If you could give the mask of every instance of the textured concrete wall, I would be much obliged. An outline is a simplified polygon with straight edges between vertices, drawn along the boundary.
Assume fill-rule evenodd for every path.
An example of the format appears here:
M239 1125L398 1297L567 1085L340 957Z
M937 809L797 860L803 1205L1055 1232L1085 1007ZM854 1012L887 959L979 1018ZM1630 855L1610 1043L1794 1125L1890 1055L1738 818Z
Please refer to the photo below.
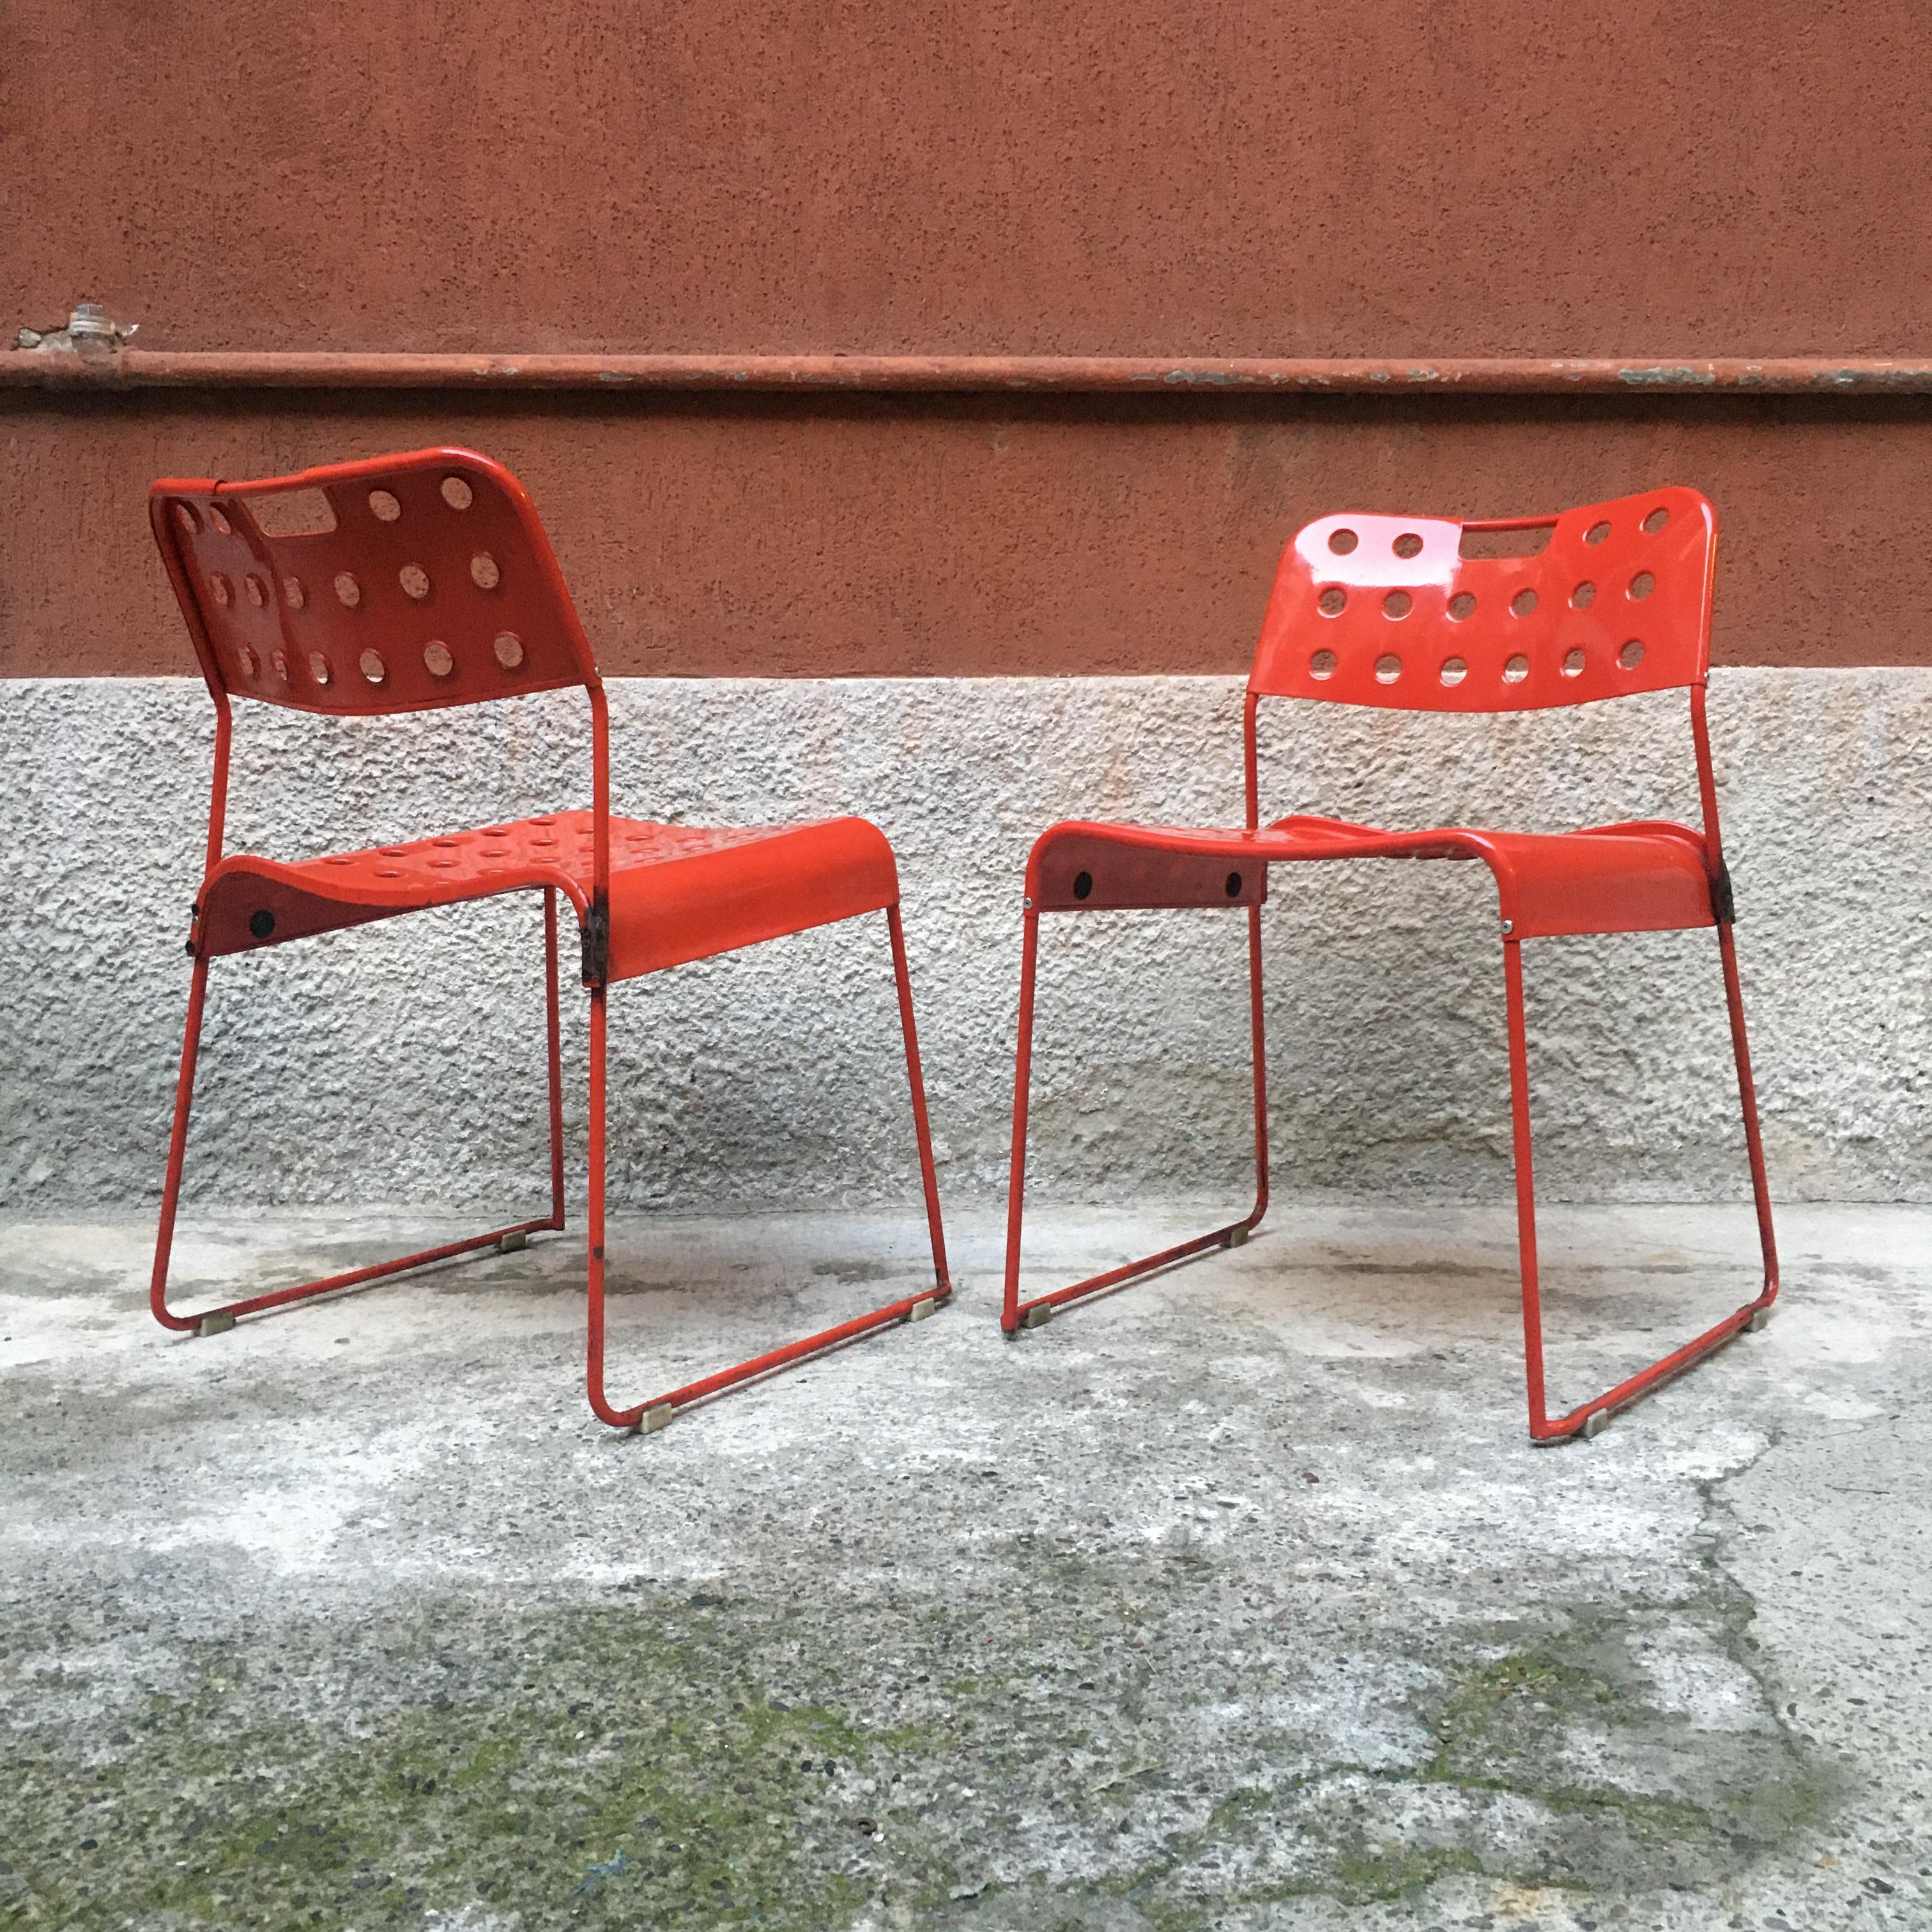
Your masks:
M1201 679L622 682L612 686L617 808L636 814L729 824L861 812L885 826L898 849L944 1189L958 1202L994 1198L1004 1182L1024 854L1040 828L1066 814L1225 822L1240 812L1238 681ZM1774 1184L1788 1198L1932 1198L1932 672L1719 672L1711 704ZM181 946L198 868L211 733L206 694L188 680L24 681L5 687L11 878L0 952L0 1196L14 1204L134 1203L158 1192L188 973ZM543 1175L538 911L536 898L431 914L216 964L190 1175L197 1198L229 1202L533 1201ZM1277 871L1269 911L1274 1126L1281 1192L1421 1198L1505 1193L1510 1157L1493 892L1480 867L1377 865ZM683 1207L911 1198L910 1144L882 919L625 985L614 992L614 1189L626 1202ZM1044 955L1036 1112L1037 1185L1060 1198L1240 1192L1246 1106L1242 928L1218 914L1131 914L1050 921ZM1559 1196L1738 1198L1743 1184L1714 942L1702 934L1537 942L1528 952L1541 1180ZM1264 739L1268 804L1406 824L1462 819L1545 827L1695 808L1682 700L1666 696L1556 717L1451 721L1274 707ZM232 842L284 855L375 842L577 801L586 787L580 706L564 696L460 717L345 724L242 707ZM566 1002L573 1142L580 1143L582 1000Z

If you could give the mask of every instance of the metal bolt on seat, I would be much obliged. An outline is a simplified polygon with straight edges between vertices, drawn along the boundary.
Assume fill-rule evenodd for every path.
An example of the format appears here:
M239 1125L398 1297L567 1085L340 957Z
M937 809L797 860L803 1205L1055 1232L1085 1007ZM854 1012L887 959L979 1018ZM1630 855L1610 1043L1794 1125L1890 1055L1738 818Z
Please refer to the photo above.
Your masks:
M215 1312L204 1316L197 1324L196 1332L198 1337L206 1338L233 1330L236 1324L236 1316L226 1312Z
M514 1231L503 1234L496 1244L500 1254L507 1254L524 1250L527 1248L528 1238L526 1231Z

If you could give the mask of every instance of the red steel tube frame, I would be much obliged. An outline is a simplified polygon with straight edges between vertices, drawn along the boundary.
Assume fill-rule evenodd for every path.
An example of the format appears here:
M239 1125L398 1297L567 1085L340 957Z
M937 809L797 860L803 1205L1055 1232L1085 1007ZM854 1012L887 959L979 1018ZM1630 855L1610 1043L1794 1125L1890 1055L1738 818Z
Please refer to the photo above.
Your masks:
M1256 1162L1256 1198L1249 1214L1238 1220L1068 1286L1022 1301L1018 1292L1040 914L1030 908L1025 912L1008 1210L1007 1243L1000 1326L1010 1338L1023 1326L1039 1326L1062 1305L1114 1288L1210 1248L1239 1244L1262 1220L1268 1206L1269 1180L1264 1028L1259 906L1250 906L1249 954Z
M368 1282L497 1245L507 1238L562 1229L565 1225L557 922L554 890L544 891L547 1052L552 1212L546 1217L525 1220L434 1248L184 1315L167 1307L166 1293L210 964L207 953L198 950L195 958L150 1289L151 1311L163 1326L177 1331L199 1331L208 1323L229 1325L241 1316L361 1285ZM212 815L211 844L218 859L222 803L225 796L226 731L218 727L216 806Z
M591 889L587 898L574 874L544 889L551 1214L450 1244L182 1316L166 1307L166 1292L206 998L209 956L198 898L189 946L194 962L151 1290L152 1311L163 1325L177 1330L232 1326L236 1317L303 1300L565 1225L556 890L570 894L584 938L584 983L590 997L590 1390L592 1409L605 1421L632 1425L649 1413L652 1427L680 1405L895 1320L931 1312L950 1296L934 1167L900 915L896 898L886 907L935 1276L935 1287L628 1412L614 1411L603 1394L607 995L611 868L609 724L606 694L566 587L520 484L499 470L494 479L527 514L532 564L551 599L550 619L562 626L590 708L592 760ZM217 718L205 878L222 861L233 726L224 663L211 648L202 609L173 542L173 526L163 509L174 491L204 488L160 483L151 491L151 520L204 670ZM227 489L244 494L298 484L312 486L448 462L488 465L471 452L429 450L406 457L328 466L261 485L206 485L208 496ZM420 700L368 709L424 709Z
M1612 1414L1684 1371L1744 1330L1761 1325L1779 1294L1779 1271L1754 1077L1751 1072L1729 904L1715 918L1764 1276L1760 1294L1699 1336L1606 1391L1553 1419L1547 1414L1536 1225L1524 992L1519 938L1504 937L1504 957L1529 1435L1538 1443L1595 1433ZM1268 1159L1259 904L1249 907L1252 1017L1258 1185L1256 1208L1246 1219L1075 1283L1022 1301L1018 1293L1039 913L1029 904L1024 920L1002 1327L1009 1336L1048 1318L1059 1308L1214 1247L1238 1244L1261 1220L1268 1204ZM1714 882L1724 866L1703 682L1690 688L1690 712L1708 865ZM1250 689L1244 706L1245 827L1258 829L1258 693ZM1465 527L1491 530L1540 527L1547 518L1472 521Z
M599 1420L614 1427L629 1430L662 1427L682 1408L892 1323L911 1320L945 1302L952 1294L942 1228L933 1154L899 908L895 902L886 910L936 1286L646 1400L620 1408L610 1401L606 1388L605 1228L607 988L591 988L590 1060L590 1186L586 1390L591 1408Z
M1672 1378L1767 1316L1779 1292L1779 1274L1768 1185L1730 924L1726 919L1717 924L1764 1272L1760 1294L1683 1346L1600 1394L1553 1419L1547 1414L1536 1225L1525 998L1520 940L1504 939L1504 958L1511 1092L1511 1108L1530 1436L1539 1442L1594 1434L1611 1414Z

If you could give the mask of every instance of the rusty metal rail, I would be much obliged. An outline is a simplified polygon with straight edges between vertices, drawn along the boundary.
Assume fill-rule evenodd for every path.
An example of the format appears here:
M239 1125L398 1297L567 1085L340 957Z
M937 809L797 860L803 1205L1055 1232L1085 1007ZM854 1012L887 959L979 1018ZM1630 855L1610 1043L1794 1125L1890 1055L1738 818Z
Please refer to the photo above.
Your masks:
M0 351L0 387L50 389L250 388L841 392L952 394L1018 392L1104 394L1371 394L1396 392L1505 395L1704 394L1932 394L1932 359L1813 357L1712 359L1479 358L1357 359L1028 356L566 354L437 354L292 351L168 351L120 349L98 351Z

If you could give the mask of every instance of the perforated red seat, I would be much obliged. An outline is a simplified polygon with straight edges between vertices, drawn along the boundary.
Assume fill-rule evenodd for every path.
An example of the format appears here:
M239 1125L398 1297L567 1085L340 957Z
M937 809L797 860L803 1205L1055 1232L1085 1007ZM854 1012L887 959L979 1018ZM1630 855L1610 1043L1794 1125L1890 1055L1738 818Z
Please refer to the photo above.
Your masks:
M874 826L854 817L794 826L712 829L610 818L609 980L620 980L892 905L898 898L896 866L890 844ZM596 890L594 815L578 810L351 854L284 864L248 854L226 856L212 872L201 894L201 929L211 956L239 952L410 911L533 888L558 890L586 915Z
M1778 1288L1776 1255L1732 934L1731 890L1720 844L1705 708L1716 519L1697 492L1673 488L1537 519L1464 524L1441 519L1344 514L1311 522L1286 547L1264 620L1245 705L1246 825L1226 829L1066 821L1041 835L1028 862L1004 1324L1009 1334L1044 1322L1062 1306L1211 1247L1244 1241L1266 1213L1268 1178L1261 917L1271 865L1357 859L1481 860L1496 883L1507 997L1530 1428L1535 1439L1595 1432L1610 1412L1767 1316ZM1693 1341L1595 1398L1552 1419L1545 1404L1520 944L1529 938L1714 927L1718 932L1764 1266L1762 1292ZM1034 988L1040 916L1112 909L1242 907L1248 916L1257 1193L1247 1216L1193 1240L1023 1302L1019 1283ZM1451 827L1397 832L1305 814L1261 824L1256 716L1262 698L1285 697L1388 709L1461 712L1540 710L1672 688L1688 688L1703 828L1648 820L1550 835ZM1463 556L1465 532L1548 531L1542 550L1515 556Z
M1257 904L1265 899L1268 865L1337 858L1481 860L1490 867L1498 890L1500 916L1517 938L1681 929L1713 924L1710 875L1702 835L1667 820L1592 828L1554 836L1449 828L1401 833L1316 816L1294 815L1260 831L1070 822L1056 826L1036 844L1028 869L1027 896L1040 910ZM1205 861L1198 878L1190 878L1173 862L1188 856ZM1165 890L1178 892L1171 900L1150 898Z
M876 826L850 817L802 825L705 829L611 815L608 718L601 678L533 505L508 471L472 452L445 448L333 466L261 482L159 482L151 493L151 522L217 710L217 735L206 868L188 942L194 968L151 1294L155 1317L170 1328L216 1333L243 1316L565 1226L557 950L559 896L578 914L590 1011L588 1391L592 1411L614 1426L657 1427L687 1403L868 1330L928 1312L950 1294L891 848ZM887 918L936 1286L656 1398L623 1408L610 1402L604 1386L605 1009L610 983L833 922L883 910ZM167 1307L166 1285L210 960L410 912L528 889L544 893L551 1157L551 1213L430 1250L183 1316ZM286 862L223 850L234 697L337 716L433 710L575 686L587 694L592 727L592 806L364 850Z

